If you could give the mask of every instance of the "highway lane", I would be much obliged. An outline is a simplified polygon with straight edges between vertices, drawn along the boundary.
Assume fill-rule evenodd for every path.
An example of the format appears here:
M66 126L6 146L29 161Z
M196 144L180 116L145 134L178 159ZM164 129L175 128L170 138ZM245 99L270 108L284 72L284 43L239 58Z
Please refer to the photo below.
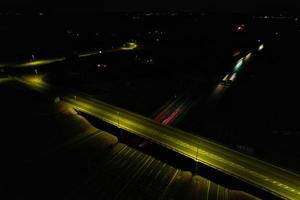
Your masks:
M92 115L114 125L118 126L123 129L127 130L179 153L210 166L221 171L239 178L258 187L262 188L278 196L290 199L300 199L300 176L296 174L246 155L240 153L231 149L186 132L184 131L164 126L147 118L143 117L120 108L115 107L99 101L93 100L87 97L82 98L78 94L76 100L71 96L66 96L63 99L77 108L77 109Z
M89 127L83 132L79 130L66 135L68 137L57 138L49 150L54 150L59 147L58 151L52 151L40 157L40 153L44 154L48 151L35 154L32 158L26 160L26 167L16 171L16 175L18 183L8 186L10 188L5 194L14 191L17 195L24 198L46 194L50 194L50 198L55 199L56 195L64 199L96 199L167 199L197 199L195 198L175 198L181 195L183 196L192 194L188 190L190 186L194 184L189 180L193 177L182 179L187 172L183 172L149 155L143 153L135 149L120 143L107 143L106 137L115 137L100 130ZM207 194L206 185L197 185L197 192ZM71 124L66 112L66 119L69 125L81 124L80 120L74 120ZM55 113L54 120L50 120L50 124L55 121L61 121L61 116L57 116ZM215 196L211 188L208 192L211 196ZM60 183L52 184L48 184L58 179ZM29 89L20 85L21 89L27 90ZM46 103L51 107L51 102ZM74 116L74 111L69 113ZM74 126L72 130L78 130ZM203 182L209 182L202 178ZM177 187L179 181L181 187ZM40 191L36 194L36 188ZM71 198L65 198L69 194ZM81 117L77 115L76 118L80 119ZM28 182L28 178L33 180ZM26 194L21 193L26 190ZM15 84L19 85L19 83L13 82ZM217 185L214 187L222 187Z
M300 199L300 175L278 167L233 150L229 148L206 139L178 129L173 128L168 126L164 126L155 121L145 117L91 98L89 96L79 93L66 93L60 97L77 109L123 129L133 133L181 154L212 167L223 172L238 178L257 187L261 188L283 198L290 199ZM45 88L45 83L38 81L22 80L31 87L40 91Z
M159 114L154 120L159 122L163 124L164 125L173 125L175 124L186 114L196 101L189 97L186 97L181 100L177 101L177 99L176 99L165 109L160 113Z
M61 57L48 58L31 60L31 61L19 63L12 63L4 64L0 64L0 68L9 67L17 68L32 67L36 67L45 65L66 60L66 57L61 56ZM130 42L129 41L128 46L124 47L124 46L112 49L98 50L94 50L90 51L80 52L78 55L79 58L87 57L100 54L106 53L110 53L120 51L128 51L133 50L139 47L140 46L135 43Z
M24 67L28 67L39 66L53 63L58 62L64 61L67 58L63 57L59 57L61 58L56 58L44 59L36 60L28 62L15 65L15 67L20 67L20 68Z

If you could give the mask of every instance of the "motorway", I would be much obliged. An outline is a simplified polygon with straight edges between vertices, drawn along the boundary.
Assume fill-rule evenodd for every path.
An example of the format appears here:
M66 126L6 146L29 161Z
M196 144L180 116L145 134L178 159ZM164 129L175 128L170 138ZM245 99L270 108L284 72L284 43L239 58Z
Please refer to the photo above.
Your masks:
M19 132L14 129L12 133L21 134L23 139L19 140L18 150L13 158L18 164L15 169L15 162L3 162L12 169L4 177L5 190L1 192L0 197L13 193L13 198L35 198L47 194L47 199L109 199L162 199L188 199L192 200L201 199L219 200L240 199L257 200L254 196L238 191L229 190L204 178L187 171L182 171L154 157L119 142L116 137L104 131L92 127L85 119L78 115L67 104L60 104L53 107L52 102L44 101L22 94L36 94L15 82L9 85L1 85L2 93L7 102L2 101L3 115L19 116L23 123L37 125L36 117L40 118L42 112L48 116L38 120L39 128L34 129L30 126L19 126ZM8 109L18 101L11 101L12 98L22 98L19 107L27 109ZM4 141L10 146L10 142L16 143L7 138L20 138L13 134L6 134ZM39 85L35 89L42 89L41 80L31 79L32 83ZM57 111L48 113L48 106ZM19 150L29 152L23 157ZM26 117L28 111L32 111L32 116ZM13 181L6 185L6 178ZM9 119L4 122L15 123ZM14 80L7 78L2 81L10 80ZM36 148L27 148L28 145ZM55 127L55 131L49 127Z
M194 103L192 99L188 97L186 97L180 96L180 97L173 99L169 102L160 108L155 113L152 118L156 121L161 123L164 125L173 125L190 109Z
M190 158L203 163L216 169L245 181L255 186L268 191L280 197L288 199L300 199L300 176L296 174L254 158L243 154L208 140L183 131L162 125L152 120L120 108L86 97L83 98L76 94L76 101L74 96L66 96L62 99L76 107L76 109L94 116L109 123L136 134L140 136L186 156Z
M178 129L163 125L151 119L112 105L94 99L81 93L64 93L60 98L72 105L75 109L91 115L106 122L128 131L155 143L156 143L190 158L196 161L207 165L217 170L235 177L284 199L300 199L300 175L239 152L206 139ZM47 86L44 82L36 81L29 79L16 79L21 81L34 89L41 91L47 90Z
M9 67L17 68L41 66L53 63L60 62L66 60L66 57L58 57L54 58L36 59L27 62L17 63L4 64L0 64L0 68ZM92 56L97 55L104 53L110 53L120 51L128 51L133 50L139 47L136 43L130 42L126 43L125 42L124 46L112 49L100 50L87 51L79 53L78 56L80 58Z
M137 135L195 160L195 161L203 163L213 168L240 179L257 187L272 193L277 196L287 199L300 199L300 175L246 155L201 137L196 136L190 133L160 124L160 123L145 117L128 111L91 98L89 96L75 92L66 94L64 91L60 95L62 100L66 101L78 110L79 110ZM22 79L21 81L29 85L34 89L38 89L41 91L47 89L48 85L41 80L37 75L32 78ZM228 87L220 84L216 88L212 96L218 101ZM241 58L234 69L236 71L241 67ZM247 55L244 59L248 61Z

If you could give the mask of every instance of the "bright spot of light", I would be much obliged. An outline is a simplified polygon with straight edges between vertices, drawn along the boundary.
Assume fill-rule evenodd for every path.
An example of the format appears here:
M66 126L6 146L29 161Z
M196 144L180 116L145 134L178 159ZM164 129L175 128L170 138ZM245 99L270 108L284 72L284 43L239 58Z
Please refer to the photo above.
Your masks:
M265 45L261 44L258 49L260 51L265 47L263 46Z
M236 73L233 73L229 80L233 82L234 80L235 82L236 77Z
M245 56L245 60L248 61L249 61L249 60L251 57L252 53L251 52L249 53Z
M242 58L239 60L238 61L234 68L234 71L236 71L242 66L243 62L243 58Z
M226 81L229 75L227 73L222 80L225 81Z

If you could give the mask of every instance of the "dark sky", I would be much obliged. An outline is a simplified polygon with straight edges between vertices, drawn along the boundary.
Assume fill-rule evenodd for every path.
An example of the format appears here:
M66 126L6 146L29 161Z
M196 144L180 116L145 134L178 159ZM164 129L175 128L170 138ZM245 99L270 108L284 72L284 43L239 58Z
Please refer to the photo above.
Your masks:
M7 5L10 7L40 7L63 8L75 8L79 9L84 8L89 8L101 10L106 11L136 11L159 10L202 10L206 9L224 11L243 11L254 10L279 9L288 9L299 10L300 14L300 0L231 0L100 0L96 1L88 0L80 0L79 3L74 3L78 1L52 0L1 0L0 5Z

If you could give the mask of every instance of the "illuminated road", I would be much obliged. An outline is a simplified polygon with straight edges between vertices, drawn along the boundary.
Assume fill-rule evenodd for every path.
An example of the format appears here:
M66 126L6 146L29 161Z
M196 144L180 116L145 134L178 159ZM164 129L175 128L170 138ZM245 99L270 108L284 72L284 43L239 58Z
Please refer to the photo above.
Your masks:
M238 178L259 188L261 188L283 198L300 200L300 175L278 167L238 152L219 144L213 142L206 139L181 130L166 126L145 117L88 97L81 94L74 93L72 94L65 94L60 98L67 102L76 108L76 109L89 114L102 120L154 142L197 161L223 172ZM40 89L45 86L39 78L34 78L31 82L27 79L29 85ZM234 70L238 70L242 64L242 60L239 60ZM130 46L123 48L130 50Z
M190 98L186 97L185 98L181 97L179 97L169 102L165 105L158 109L158 111L154 114L152 118L156 121L161 123L164 125L174 125L192 106L194 102Z
M283 198L290 199L300 199L300 175L275 166L265 162L243 154L226 147L203 138L184 131L160 124L160 123L140 115L131 112L88 97L81 94L69 94L62 96L61 99L67 102L77 109L123 129L133 133L165 147L218 170L238 178L259 188L261 188ZM42 92L47 87L44 82L28 79L21 81Z
M238 75L239 71L243 65L247 64L252 58L252 52L248 52L244 57L242 57L238 60L237 60L233 69L232 72L228 73L223 77L222 81L219 82L214 89L209 99L209 107L215 107L216 105L224 95L229 87L235 82ZM260 48L262 49L263 47L261 44ZM233 55L236 56L236 54Z
M57 58L38 59L33 60L28 62L23 63L5 64L0 64L0 68L7 67L23 68L24 67L32 67L45 65L66 60L66 57L55 57ZM124 46L112 49L102 50L97 50L82 52L78 54L79 59L80 58L87 57L104 53L108 53L120 51L126 51L133 50L139 47L136 43L130 42L126 43L125 42Z
M291 199L300 199L300 176L288 171L243 154L207 140L193 135L184 131L164 126L152 120L117 107L112 106L105 103L87 98L81 98L76 95L76 99L72 96L62 98L83 112L90 114L111 124L118 126L123 129L127 130L179 153L210 166L221 171L239 178L260 188L262 188L279 196Z

